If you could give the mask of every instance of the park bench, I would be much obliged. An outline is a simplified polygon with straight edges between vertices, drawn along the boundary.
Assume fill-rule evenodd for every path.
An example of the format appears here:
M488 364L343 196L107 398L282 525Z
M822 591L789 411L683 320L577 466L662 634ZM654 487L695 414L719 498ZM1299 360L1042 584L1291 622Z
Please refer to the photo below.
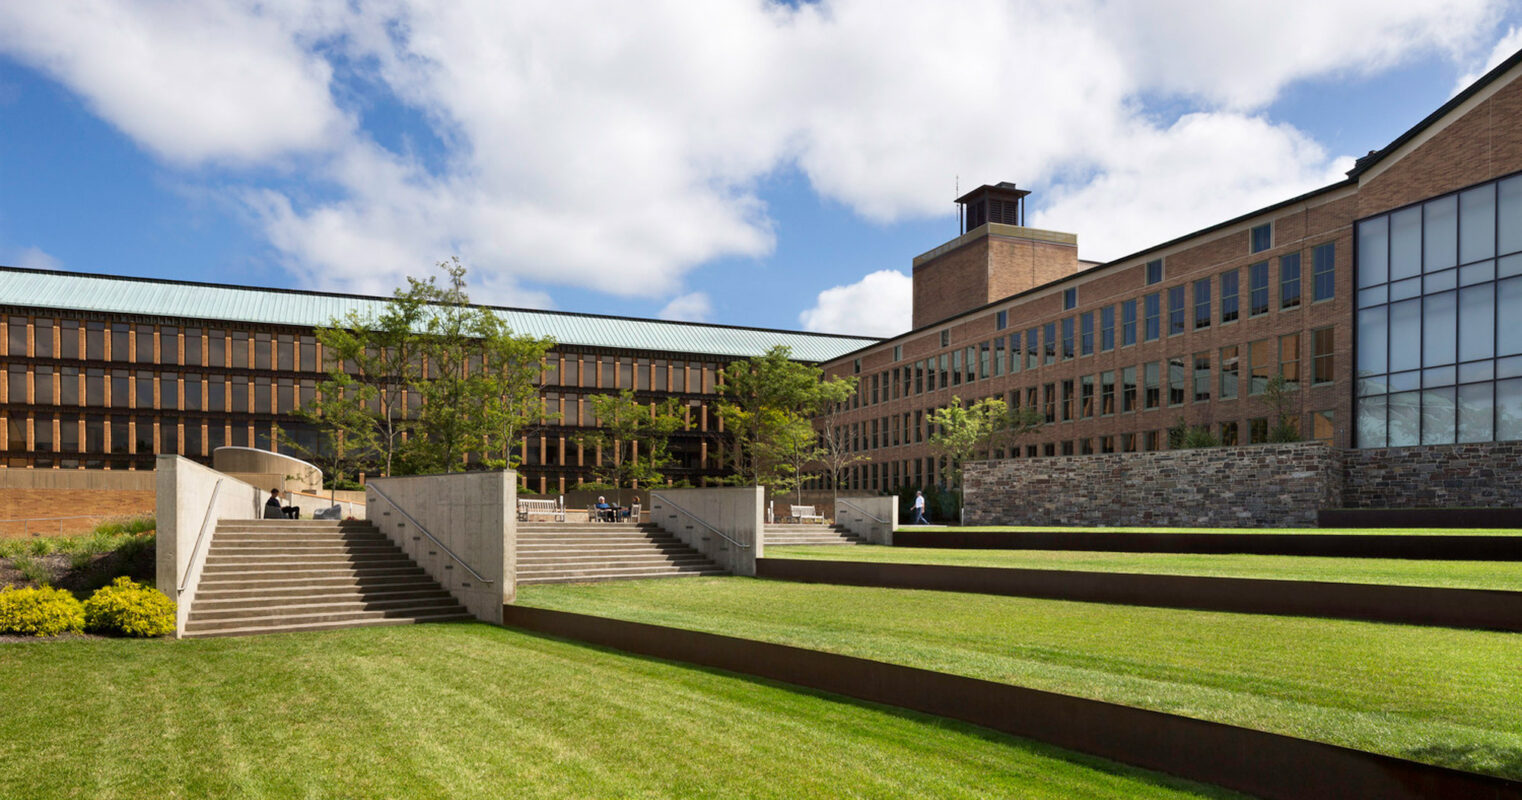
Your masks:
M815 522L824 523L824 517L816 512L816 508L811 505L790 505L790 515L794 520L802 522Z
M548 517L552 521L565 522L565 514L563 505L558 500L540 499L517 499L517 506L518 520L523 521L529 521L536 516L540 518Z

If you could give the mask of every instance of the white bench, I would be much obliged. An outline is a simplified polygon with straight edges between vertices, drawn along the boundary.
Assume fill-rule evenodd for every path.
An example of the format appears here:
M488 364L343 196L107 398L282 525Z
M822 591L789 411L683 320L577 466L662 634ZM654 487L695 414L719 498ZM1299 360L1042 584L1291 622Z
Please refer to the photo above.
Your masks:
M816 512L816 508L811 505L790 505L790 515L794 520L806 522L824 522L824 517Z
M518 499L517 504L518 520L523 521L528 521L536 515L541 517L548 516L552 521L565 522L565 513L563 507L558 500Z

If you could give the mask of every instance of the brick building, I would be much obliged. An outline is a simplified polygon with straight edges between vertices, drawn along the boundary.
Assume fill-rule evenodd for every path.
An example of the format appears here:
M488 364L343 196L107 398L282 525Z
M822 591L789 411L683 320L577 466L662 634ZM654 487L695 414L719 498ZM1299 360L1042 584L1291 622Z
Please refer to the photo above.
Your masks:
M176 453L208 463L213 449L225 445L281 449L272 432L277 424L300 438L314 434L293 410L312 399L324 373L324 355L313 329L351 312L376 312L384 301L378 298L0 267L0 316L4 316L4 381L0 381L0 427L7 468L151 470L155 454ZM547 409L557 412L524 437L522 473L531 491L564 491L587 479L598 455L578 447L577 436L593 425L588 395L629 388L646 399L681 397L688 410L688 427L672 436L673 478L699 484L725 472L718 453L723 439L711 410L719 371L731 360L762 354L775 345L789 345L800 360L823 361L875 339L520 309L497 309L515 332L552 337L557 343L540 383Z
M1265 442L1274 410L1264 401L1264 387L1279 374L1293 387L1291 414L1303 437L1348 448L1522 439L1522 330L1505 315L1522 312L1522 174L1522 56L1519 52L1388 145L1360 159L1344 180L1104 264L1079 260L1077 235L1023 227L1025 192L1008 183L982 187L961 197L963 234L913 260L913 330L827 362L827 373L860 376L859 394L833 420L831 433L871 458L843 479L848 488L874 490L943 482L928 446L927 414L952 402L994 397L1040 410L1047 424L993 458L1032 457L1165 449L1167 429L1178 421L1209 428L1225 445Z

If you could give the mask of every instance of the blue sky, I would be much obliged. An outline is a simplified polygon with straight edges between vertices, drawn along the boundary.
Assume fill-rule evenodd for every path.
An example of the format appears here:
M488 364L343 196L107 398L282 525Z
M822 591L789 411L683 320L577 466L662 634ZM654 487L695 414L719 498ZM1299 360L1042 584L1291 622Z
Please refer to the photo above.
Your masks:
M577 20L622 12L593 3L522 14L498 4L452 4L447 14L396 6L314 10L295 3L229 3L215 11L159 2L15 4L0 10L0 263L154 277L378 293L456 253L473 269L477 298L504 304L882 335L906 328L909 260L955 235L954 190L1009 179L1031 190L1031 224L1078 233L1081 258L1108 259L1334 180L1352 157L1382 146L1449 98L1464 79L1522 46L1517 5L1499 2L1294 4L1277 16L1229 3L1184 23L1146 26L1190 4L1157 3L1142 17L1113 5L968 3L960 4L830 2L796 9L746 2L659 6L588 36Z

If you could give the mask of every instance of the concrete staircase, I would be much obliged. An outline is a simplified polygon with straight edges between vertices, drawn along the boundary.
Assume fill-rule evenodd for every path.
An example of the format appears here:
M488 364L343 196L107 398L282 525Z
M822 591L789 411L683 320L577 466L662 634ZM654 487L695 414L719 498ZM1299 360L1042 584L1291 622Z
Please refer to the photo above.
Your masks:
M469 613L369 521L233 520L220 522L212 536L197 593L186 624L186 637L224 636L473 619Z
M838 525L828 526L821 524L792 524L774 523L764 526L764 545L769 546L810 545L855 545L864 543L862 539L850 533L844 526Z
M518 585L728 574L706 557L653 524L605 523L520 523L517 528L517 581Z

